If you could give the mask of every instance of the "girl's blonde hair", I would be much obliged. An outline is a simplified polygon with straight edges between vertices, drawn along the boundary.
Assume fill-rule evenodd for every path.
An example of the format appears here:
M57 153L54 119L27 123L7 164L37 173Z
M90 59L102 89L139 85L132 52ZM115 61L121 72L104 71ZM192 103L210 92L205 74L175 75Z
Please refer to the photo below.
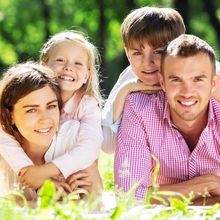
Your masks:
M64 31L54 35L45 43L41 51L40 58L40 62L47 64L49 59L50 53L52 48L56 46L60 43L67 40L80 45L81 46L87 50L88 56L89 76L87 82L81 87L80 91L82 95L86 94L95 97L101 106L103 102L99 84L100 80L99 79L99 72L101 61L101 57L98 50L89 40L87 36L80 32L70 30L68 31Z

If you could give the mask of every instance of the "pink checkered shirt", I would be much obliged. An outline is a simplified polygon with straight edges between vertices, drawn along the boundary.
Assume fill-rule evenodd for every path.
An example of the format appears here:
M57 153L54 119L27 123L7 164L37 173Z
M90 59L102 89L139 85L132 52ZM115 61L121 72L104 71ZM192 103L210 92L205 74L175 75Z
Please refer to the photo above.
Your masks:
M202 133L195 149L191 153L183 137L177 129L170 123L169 110L164 92L161 91L156 94L149 95L142 93L136 93L130 94L127 98L123 116L118 135L118 141L115 156L115 184L124 191L128 191L134 183L139 183L136 192L136 199L143 199L145 195L147 187L152 185L152 176L155 166L155 162L150 155L155 155L158 159L160 163L160 168L158 176L158 184L172 184L181 182L203 174L213 174L220 175L220 105L212 97L209 105L208 122L206 127Z

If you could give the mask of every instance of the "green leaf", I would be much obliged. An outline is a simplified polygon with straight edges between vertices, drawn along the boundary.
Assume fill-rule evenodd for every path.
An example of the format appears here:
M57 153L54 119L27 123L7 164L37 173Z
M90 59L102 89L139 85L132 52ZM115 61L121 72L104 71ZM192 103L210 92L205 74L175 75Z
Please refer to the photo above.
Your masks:
M54 183L52 181L48 180L46 180L43 185L39 191L38 195L39 195L38 199L38 203L39 207L44 208L48 207L53 201L54 203L54 198L56 193L56 189Z

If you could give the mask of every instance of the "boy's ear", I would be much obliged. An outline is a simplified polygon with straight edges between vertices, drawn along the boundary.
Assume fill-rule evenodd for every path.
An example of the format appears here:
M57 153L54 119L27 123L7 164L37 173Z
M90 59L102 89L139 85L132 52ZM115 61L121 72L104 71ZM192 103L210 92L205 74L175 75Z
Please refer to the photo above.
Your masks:
M165 92L164 79L163 75L160 73L159 72L158 77L160 85L164 92Z
M124 48L127 58L129 61L130 63L130 59L129 55L128 50L125 46Z

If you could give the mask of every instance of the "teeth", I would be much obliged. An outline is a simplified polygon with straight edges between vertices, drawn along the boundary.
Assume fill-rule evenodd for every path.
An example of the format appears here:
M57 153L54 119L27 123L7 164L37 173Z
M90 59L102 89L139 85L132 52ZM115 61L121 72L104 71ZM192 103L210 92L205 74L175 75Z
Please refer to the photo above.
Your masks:
M51 128L46 128L48 129L45 129L35 130L40 133L48 133L50 129Z
M195 101L187 101L183 102L185 101L180 101L180 103L187 106L191 106L191 105L195 104Z
M74 81L74 78L70 76L62 75L58 77L61 79L62 79L70 81Z

